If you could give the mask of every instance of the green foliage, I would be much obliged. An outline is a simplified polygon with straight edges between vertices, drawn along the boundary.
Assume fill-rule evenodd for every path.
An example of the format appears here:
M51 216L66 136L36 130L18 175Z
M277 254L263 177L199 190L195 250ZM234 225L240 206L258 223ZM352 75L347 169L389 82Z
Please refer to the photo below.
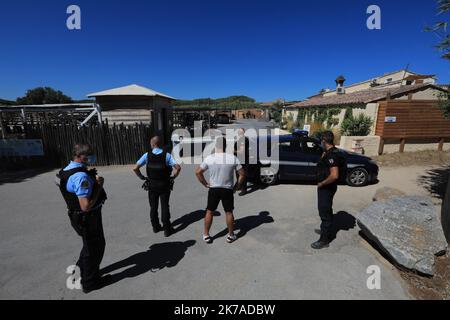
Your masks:
M61 91L57 91L49 87L39 87L34 89L28 90L25 96L17 98L17 104L22 105L38 105L47 104L72 103L73 99L65 95Z
M320 141L323 132L328 131L329 131L328 129L324 128L319 128L317 129L313 132L311 136L314 138L319 139Z
M442 109L446 118L450 118L450 93L448 92L442 92L439 96L439 102L438 107Z
M182 109L183 108L200 108L223 109L247 109L252 108L259 107L259 104L253 99L249 97L245 96L229 96L231 97L217 99L205 98L190 100L179 100L174 102L174 107Z
M280 124L281 124L282 120L282 109L277 107L271 107L270 112L270 117L275 123Z
M371 117L365 115L361 113L358 117L351 116L344 120L341 125L341 134L344 136L366 136L370 134L372 125L374 123Z
M353 109L351 107L347 107L346 110L344 117L344 121L346 119L352 118L353 116Z
M450 34L448 33L448 29L449 21L440 21L435 24L431 27L425 27L425 31L434 33L440 39L440 43L435 47L444 53L443 54L442 58L450 60ZM450 10L450 0L438 0L438 9L439 15L447 14Z
M297 118L294 124L294 127L301 129L303 129L303 128L305 124L306 113L304 108L302 108L298 110L298 113Z

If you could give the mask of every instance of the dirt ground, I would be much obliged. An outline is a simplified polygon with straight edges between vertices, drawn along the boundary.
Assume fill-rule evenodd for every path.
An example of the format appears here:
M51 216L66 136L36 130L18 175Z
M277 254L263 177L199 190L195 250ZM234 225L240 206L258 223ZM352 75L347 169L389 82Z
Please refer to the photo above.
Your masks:
M423 173L423 176L418 176L418 182L433 196L435 201L440 202L444 196L448 179L450 175L450 152L420 151L421 152L401 153L389 154L380 156L374 158L382 168L391 167L390 168L412 166L430 166L429 170ZM434 277L427 278L407 271L400 271L402 278L408 283L410 292L415 298L423 300L450 300L450 254L448 251L445 256L440 257L436 257L436 273Z
M429 151L408 152L402 153L386 154L381 156L373 157L382 167L399 167L415 165L414 166L426 165L435 166L446 165L450 165L450 151L438 152L431 150Z

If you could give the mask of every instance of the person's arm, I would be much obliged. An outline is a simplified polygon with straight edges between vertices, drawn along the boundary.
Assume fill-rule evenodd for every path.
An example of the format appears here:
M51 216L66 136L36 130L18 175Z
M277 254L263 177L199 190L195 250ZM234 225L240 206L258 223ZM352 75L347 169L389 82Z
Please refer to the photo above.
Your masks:
M241 189L242 184L244 183L245 177L245 171L242 167L237 171L239 176L238 175L238 180L235 185L233 191L236 192L236 191Z
M198 180L201 184L207 188L211 187L205 178L203 173L207 171L207 169L203 169L201 166L197 168L195 173Z
M173 171L172 172L172 176L175 180L178 177L181 171L181 167L180 165L176 163L176 161L173 156L169 153L167 153L167 155L166 164L171 167L172 167Z
M327 179L326 179L318 184L318 187L321 188L325 186L329 185L335 182L339 179L339 168L336 166L330 168L330 174Z
M146 180L146 177L143 175L142 174L140 170L141 166L137 165L133 168L133 171L139 179L144 180Z
M80 207L83 212L89 212L94 206L97 202L103 188L104 182L104 178L100 177L97 177L96 182L96 186L93 190L91 197L78 197L79 201Z
M144 154L139 160L136 165L133 169L133 171L139 179L143 180L144 182L146 179L146 177L141 173L140 168L144 166L146 164L147 158L147 154Z
M181 166L177 164L173 167L173 178L176 179L179 175L181 171Z

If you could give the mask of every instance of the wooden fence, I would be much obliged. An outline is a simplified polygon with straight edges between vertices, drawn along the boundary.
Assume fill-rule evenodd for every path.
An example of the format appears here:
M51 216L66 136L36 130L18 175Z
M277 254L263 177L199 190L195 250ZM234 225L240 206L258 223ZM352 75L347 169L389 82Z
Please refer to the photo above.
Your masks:
M96 165L102 166L113 165L123 165L135 163L144 153L148 151L149 140L152 135L152 127L148 124L136 124L127 126L121 125L117 125L109 126L106 122L102 126L95 124L85 127L80 128L75 124L49 124L25 125L25 139L41 139L43 143L45 157L41 157L23 158L25 157L4 158L0 159L2 169L16 168L21 166L32 167L43 165L54 167L61 167L67 164L71 159L72 148L75 143L87 143L91 144L97 157L97 161Z
M450 141L450 119L446 119L442 110L436 106L437 101L425 101L397 100L393 101L380 101L376 126L376 135L381 137L380 154L383 152L384 144L386 140L397 140L400 144L399 151L403 152L405 145L408 141L433 141L439 144L438 149L442 150L445 141ZM393 122L387 121L389 117Z

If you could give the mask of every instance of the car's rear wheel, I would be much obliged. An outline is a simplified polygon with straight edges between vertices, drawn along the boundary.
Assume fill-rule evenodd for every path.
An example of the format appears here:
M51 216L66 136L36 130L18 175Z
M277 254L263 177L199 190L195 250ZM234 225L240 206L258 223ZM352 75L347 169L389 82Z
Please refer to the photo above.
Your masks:
M347 182L350 186L356 187L360 187L365 186L368 184L369 180L369 175L367 171L363 168L356 168L352 170L351 170L348 175Z
M266 185L275 185L278 181L278 173L274 168L268 167L266 168L261 168L260 171L260 182Z

